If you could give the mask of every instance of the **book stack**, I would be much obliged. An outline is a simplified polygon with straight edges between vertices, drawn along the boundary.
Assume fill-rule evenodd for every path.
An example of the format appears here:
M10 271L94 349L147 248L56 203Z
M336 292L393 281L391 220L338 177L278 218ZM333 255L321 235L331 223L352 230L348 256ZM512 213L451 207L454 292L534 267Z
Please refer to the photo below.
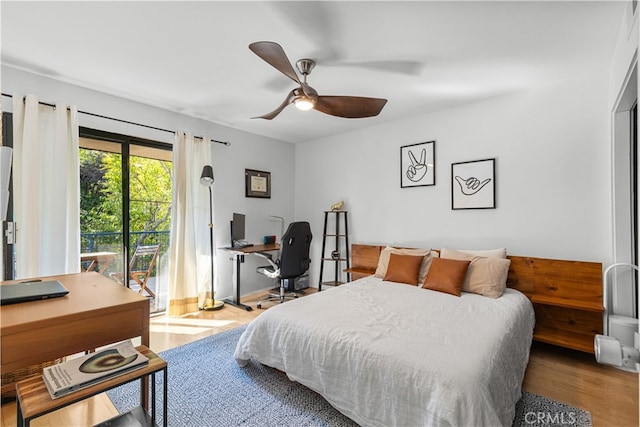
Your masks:
M138 369L148 364L149 359L137 350L129 340L111 346L81 357L72 359L59 364L44 368L43 373L44 382L52 398L55 399L68 394L133 370Z

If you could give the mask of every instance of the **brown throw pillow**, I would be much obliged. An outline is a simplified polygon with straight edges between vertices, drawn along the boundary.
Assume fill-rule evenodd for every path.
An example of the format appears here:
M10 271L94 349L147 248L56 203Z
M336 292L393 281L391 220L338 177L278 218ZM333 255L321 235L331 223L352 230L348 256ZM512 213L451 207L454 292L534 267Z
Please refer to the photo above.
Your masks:
M422 288L448 293L457 296L461 296L461 291L470 262L467 260L458 260L438 258L433 258L431 266Z
M431 263L432 253L431 249L427 248L418 249L402 248L398 248L387 246L380 253L375 276L384 279L388 266L390 253L394 253L400 255L424 256L423 261L420 269L418 283L421 284L426 276Z
M405 255L400 255L391 253L387 270L383 280L414 285L418 284L419 271L423 260L423 256Z

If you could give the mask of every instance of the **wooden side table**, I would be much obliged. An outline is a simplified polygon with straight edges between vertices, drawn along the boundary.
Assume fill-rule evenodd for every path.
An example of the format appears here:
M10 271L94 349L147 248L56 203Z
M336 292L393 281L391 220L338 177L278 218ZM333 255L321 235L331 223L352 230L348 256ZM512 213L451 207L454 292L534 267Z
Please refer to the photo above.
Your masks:
M162 371L163 375L163 426L167 427L167 402L168 380L167 362L143 345L135 348L150 359L148 364L141 368L126 373L66 395L56 399L52 399L41 376L33 377L20 381L16 384L17 404L17 427L29 426L32 419L39 417L77 402L133 381L140 380L140 406L104 422L99 426L118 425L119 421L134 418L143 426L155 426L156 416L156 405L155 374ZM145 381L151 375L151 410L149 414L144 408L146 395Z

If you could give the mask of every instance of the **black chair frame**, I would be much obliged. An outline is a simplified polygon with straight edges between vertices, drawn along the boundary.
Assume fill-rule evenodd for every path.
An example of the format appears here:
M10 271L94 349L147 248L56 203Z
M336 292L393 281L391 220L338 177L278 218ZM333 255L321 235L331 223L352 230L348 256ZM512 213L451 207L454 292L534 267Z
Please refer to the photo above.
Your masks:
M285 286L285 282L301 277L308 269L311 261L309 255L310 246L312 238L310 223L301 221L291 223L282 238L280 259L274 261L269 254L257 253L255 254L266 259L270 265L257 268L257 272L279 281L279 294L269 294L267 298L258 302L257 308L262 308L262 303L277 300L281 303L288 299L296 298L299 296L294 292L287 292Z

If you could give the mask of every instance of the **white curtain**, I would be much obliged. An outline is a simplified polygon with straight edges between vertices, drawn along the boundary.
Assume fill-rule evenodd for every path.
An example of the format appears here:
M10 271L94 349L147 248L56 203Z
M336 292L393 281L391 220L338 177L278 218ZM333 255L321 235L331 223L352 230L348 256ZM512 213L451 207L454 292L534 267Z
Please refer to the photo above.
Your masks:
M54 107L39 104L36 96L28 95L25 100L20 96L13 96L14 159L13 172L14 217L16 224L16 278L22 278L80 272L80 233L79 134L77 108L59 104Z
M213 165L212 158L211 142L208 138L196 139L192 135L177 131L173 152L173 194L171 218L171 233L169 255L169 294L168 315L175 316L197 311L203 304L211 289L211 257L209 231L209 209L214 209L209 204L209 190L199 182L204 165Z

